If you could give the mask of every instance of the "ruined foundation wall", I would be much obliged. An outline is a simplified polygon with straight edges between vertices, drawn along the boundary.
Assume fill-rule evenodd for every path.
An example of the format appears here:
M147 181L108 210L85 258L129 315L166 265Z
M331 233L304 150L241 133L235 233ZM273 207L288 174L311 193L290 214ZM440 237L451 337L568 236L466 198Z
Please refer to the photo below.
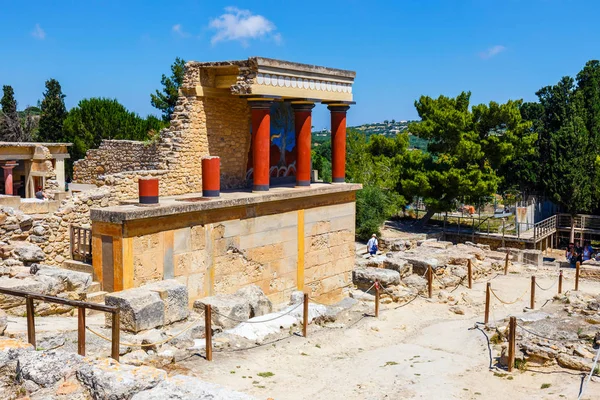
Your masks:
M249 284L257 284L273 302L280 303L287 301L291 292L303 287L317 300L331 302L341 300L343 288L351 283L354 260L354 237L355 203L343 203L246 218L230 219L221 222L200 224L132 237L133 259L133 286L137 287L149 282L174 278L188 287L190 300L221 293L231 293Z
M102 185L100 177L106 175L128 171L160 169L161 163L159 152L159 147L155 144L146 143L137 141L119 140L103 140L99 148L88 150L85 158L75 162L73 168L73 180L79 183Z

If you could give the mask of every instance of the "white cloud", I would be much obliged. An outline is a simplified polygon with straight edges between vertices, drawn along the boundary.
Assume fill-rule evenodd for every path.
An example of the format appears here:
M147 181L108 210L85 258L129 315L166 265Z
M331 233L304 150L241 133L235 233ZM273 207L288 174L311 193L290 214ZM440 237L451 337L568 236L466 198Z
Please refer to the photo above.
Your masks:
M260 15L254 15L250 10L242 10L235 7L227 7L224 14L210 21L209 27L217 31L210 41L213 45L222 41L239 41L246 47L249 39L266 38L272 39L279 44L282 40L281 34L276 32L276 27L273 22Z
M31 33L31 35L35 38L40 40L44 40L46 36L46 34L39 24L36 24L34 29Z
M180 24L175 24L172 28L172 32L176 34L181 37L189 37L190 35L190 34L184 31L182 25Z
M495 45L482 52L479 54L480 58L485 59L489 59L493 57L506 50L506 47L502 45Z

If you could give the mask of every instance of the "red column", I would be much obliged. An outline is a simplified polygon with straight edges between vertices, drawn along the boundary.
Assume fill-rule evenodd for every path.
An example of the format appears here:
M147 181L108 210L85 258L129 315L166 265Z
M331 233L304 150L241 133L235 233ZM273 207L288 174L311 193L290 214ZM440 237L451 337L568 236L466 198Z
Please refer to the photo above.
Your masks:
M5 195L13 195L13 168L17 166L17 163L14 161L7 161L2 167L4 171L4 177Z
M332 183L345 183L346 145L346 113L349 108L349 105L339 104L341 105L333 104L327 106L331 113L331 130L332 152Z
M220 197L220 158L216 156L206 156L202 158L202 189L203 197Z
M291 103L294 110L296 141L296 150L297 154L296 161L296 186L310 186L311 176L311 134L312 120L311 116L314 103L303 102L305 103Z
M261 101L249 101L252 115L252 148L253 170L253 191L269 191L270 147L270 111L271 101L259 100Z

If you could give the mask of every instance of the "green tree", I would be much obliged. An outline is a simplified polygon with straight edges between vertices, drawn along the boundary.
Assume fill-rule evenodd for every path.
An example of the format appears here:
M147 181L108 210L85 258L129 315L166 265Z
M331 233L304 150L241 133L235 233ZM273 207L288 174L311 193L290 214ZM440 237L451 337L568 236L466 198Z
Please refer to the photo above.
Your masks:
M63 130L63 124L67 116L67 112L64 101L65 96L62 92L61 85L56 79L49 79L45 84L46 90L41 105L41 115L39 123L39 131L38 135L40 140L46 142L65 142L66 140Z
M148 140L152 135L163 127L162 121L152 116L146 119L141 118L135 113L129 111L115 99L99 98L82 99L77 106L72 109L64 123L65 138L74 144L70 150L72 160L74 161L84 157L88 149L99 147L103 139L137 140L141 141Z
M31 140L32 129L30 129L33 125L33 119L26 115L23 118L17 110L17 102L14 97L14 91L12 87L4 84L3 89L3 95L0 101L0 141L17 142L25 142Z
M185 67L185 62L182 58L177 57L171 67L171 76L169 77L163 74L161 80L161 84L163 85L162 92L156 89L155 94L151 94L151 102L152 106L162 111L162 117L164 122L168 123L174 110L178 97L178 91L183 82Z
M572 216L579 212L589 212L596 206L598 191L598 164L597 153L593 150L598 148L597 135L589 133L586 126L586 106L585 91L577 89L572 77L563 77L556 85L544 87L536 93L543 108L541 120L540 143L540 153L544 158L540 159L542 181L546 194ZM571 241L574 241L574 225L572 222Z
M488 113L483 106L477 106L475 113L469 110L470 93L463 92L454 99L443 96L433 99L424 95L414 104L422 121L410 124L410 132L429 141L428 148L429 155L424 156L421 161L413 166L415 174L402 180L401 184L406 195L422 197L428 211L421 221L424 225L436 212L449 211L455 207L458 198L477 199L492 195L496 190L500 180L492 167L492 162L502 162L502 155L494 155L498 159L488 160L485 150L497 147L503 152L507 151L494 140L490 140L490 135L485 132L487 128L501 125L501 121L489 117L495 113ZM493 109L495 105L490 105L487 109Z

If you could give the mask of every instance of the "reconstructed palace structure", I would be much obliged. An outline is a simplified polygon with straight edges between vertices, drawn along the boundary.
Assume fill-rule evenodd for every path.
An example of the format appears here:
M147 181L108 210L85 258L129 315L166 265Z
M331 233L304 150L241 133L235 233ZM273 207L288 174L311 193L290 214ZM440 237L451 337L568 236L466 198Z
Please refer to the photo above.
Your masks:
M304 290L322 301L336 301L350 283L354 260L355 193L361 186L345 182L346 114L353 101L352 88L355 72L257 57L239 61L201 63L188 61L178 101L170 125L155 142L105 141L99 149L89 151L86 158L75 163L74 178L76 182L112 186L122 205L91 210L94 273L106 291L116 291L163 279L175 279L187 285L191 300L209 295L234 292L242 286L255 283L275 302L285 302L293 290ZM331 111L333 184L311 182L311 115L313 107L320 102ZM157 179L160 197L157 204L139 204L136 200L139 181ZM218 156L216 177L202 169ZM141 198L154 200L154 194L140 193Z

